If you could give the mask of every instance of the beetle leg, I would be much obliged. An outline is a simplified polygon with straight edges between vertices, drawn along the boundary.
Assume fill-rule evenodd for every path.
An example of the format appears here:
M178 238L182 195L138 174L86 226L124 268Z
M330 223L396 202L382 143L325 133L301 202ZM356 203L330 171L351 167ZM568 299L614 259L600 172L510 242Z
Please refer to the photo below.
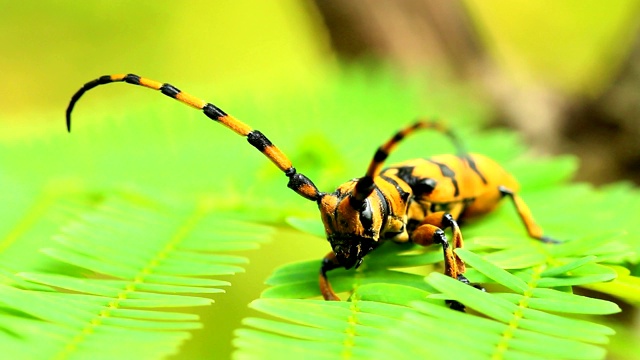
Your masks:
M424 246L427 246L433 244L441 244L443 248L445 269L444 274L468 284L469 282L462 274L464 267L459 268L458 260L464 265L460 259L458 259L449 243L443 230L439 227L432 224L426 224L424 223L412 232L412 241L417 244ZM446 302L452 310L464 311L465 306L457 301L453 300L447 300Z
M502 195L510 197L515 207L518 214L523 222L530 237L541 241L545 243L559 243L559 241L544 235L542 229L535 221L531 212L525 202L513 191L503 186L499 186L498 189Z
M331 286L327 277L327 271L328 271L341 267L337 260L334 252L330 252L323 258L319 276L319 282L320 290L322 295L325 300L334 301L340 301L340 299L333 290Z
M422 222L422 224L431 224L443 230L449 228L452 230L452 241L453 249L462 248L464 245L462 234L457 222L451 213L441 212L435 212L426 216ZM453 254L458 274L463 274L466 270L464 262L454 253Z
M455 255L443 230L436 225L424 223L415 229L411 235L412 242L422 246L428 246L434 244L439 244L443 247L444 263L445 268L444 273L456 280L462 272L459 270L465 270L459 268Z

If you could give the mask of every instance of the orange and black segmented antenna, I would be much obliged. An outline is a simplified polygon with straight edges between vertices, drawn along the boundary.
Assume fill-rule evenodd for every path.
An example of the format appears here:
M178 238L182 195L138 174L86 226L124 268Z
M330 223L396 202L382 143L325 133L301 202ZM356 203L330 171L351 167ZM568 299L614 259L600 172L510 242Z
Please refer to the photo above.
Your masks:
M462 144L452 131L440 123L435 121L419 120L413 124L399 131L385 143L378 148L370 164L364 177L359 179L350 198L350 204L355 208L359 208L363 202L375 189L374 178L380 173L383 164L391 153L396 147L399 142L409 135L420 129L432 129L442 133L450 138L456 148L458 156L468 158L467 153Z
M197 109L202 110L205 115L211 119L222 124L236 133L247 138L248 142L273 162L289 178L288 187L305 198L314 201L319 201L324 194L319 191L312 181L302 174L297 173L291 162L281 150L271 143L269 139L258 130L254 130L248 125L228 114L221 109L214 105L181 91L172 85L148 79L132 74L104 75L88 82L73 95L66 111L66 119L67 131L71 131L71 113L76 103L85 92L98 86L115 82L124 82L149 88L160 91L165 95Z

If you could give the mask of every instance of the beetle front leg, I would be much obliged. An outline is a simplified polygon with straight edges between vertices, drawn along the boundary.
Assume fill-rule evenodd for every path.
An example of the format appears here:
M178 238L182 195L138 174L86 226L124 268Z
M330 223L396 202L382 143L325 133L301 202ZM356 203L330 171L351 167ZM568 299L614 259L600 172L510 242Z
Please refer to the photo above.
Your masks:
M333 290L330 284L326 273L331 270L341 267L337 260L334 252L330 252L323 258L319 276L319 282L320 290L324 300L331 301L340 301L340 299L337 295Z

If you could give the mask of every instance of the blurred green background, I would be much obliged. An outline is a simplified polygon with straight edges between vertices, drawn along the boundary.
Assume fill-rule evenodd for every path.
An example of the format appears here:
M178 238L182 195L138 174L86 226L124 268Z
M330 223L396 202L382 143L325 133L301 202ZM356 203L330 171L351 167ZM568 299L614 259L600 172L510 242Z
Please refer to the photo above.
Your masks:
M131 1L0 1L0 66L3 70L3 90L0 99L0 140L5 147L40 141L50 134L64 133L63 112L71 95L84 83L102 74L129 72L172 84L183 90L204 97L236 115L243 109L225 107L224 101L268 105L272 99L287 99L286 93L310 97L348 67L365 62L372 78L390 71L420 87L420 79L425 73L440 83L464 88L489 108L490 124L506 125L522 131L536 151L544 153L574 152L584 160L578 177L599 183L621 179L640 180L640 106L640 49L638 33L640 2L631 0L608 3L597 1L533 2L521 0L508 2L472 0L443 2L414 0L365 2L319 1L185 1L181 2ZM301 240L283 228L272 243L251 254L247 272L233 278L234 285L225 296L215 296L216 306L198 310L210 327L196 333L183 352L183 359L230 353L233 330L248 313L247 303L259 296L264 278L275 266L291 261L318 258L328 250L327 244ZM75 127L91 127L91 114L98 113L114 118L154 106L158 109L153 115L162 116L164 108L172 105L151 91L116 85L94 91L78 105ZM240 117L266 132L294 138L305 127L305 134L323 124L306 124L301 109L287 114L287 103L278 105L282 122ZM36 176L47 179L47 166L30 156L20 169L2 175L15 181ZM413 119L395 117L366 151L370 151L395 128ZM355 177L363 169L347 169L342 177ZM145 187L144 181L133 177L122 181ZM439 94L428 93L433 87L424 86L425 101ZM181 119L172 112L174 127L179 127ZM348 105L347 95L333 104ZM110 139L116 147L122 139ZM224 175L233 178L233 168Z
M1 1L1 29L0 40L2 47L1 65L4 70L6 90L1 103L4 136L28 124L9 123L10 116L34 112L60 111L73 92L88 80L105 73L134 72L180 85L215 84L220 89L251 90L251 95L258 97L276 87L295 88L310 82L333 58L326 33L318 13L311 4L298 1L261 2L257 1L220 2L194 1L173 4L150 1L121 1L101 2L31 1L21 2ZM118 89L106 89L100 98L107 99L119 93ZM116 102L122 106L128 106L136 101L121 96Z
M89 79L104 73L132 72L176 84L196 92L213 84L229 93L233 89L257 98L266 97L276 89L306 89L322 83L324 74L344 62L380 61L407 75L423 70L469 84L486 103L495 108L494 121L518 128L541 153L573 152L585 159L579 177L601 183L621 178L639 179L640 145L634 140L640 133L638 118L638 19L640 1L623 0L605 4L599 1L532 2L521 0L505 3L470 0L442 3L420 0L364 2L318 1L279 1L271 4L257 1L221 2L190 1L174 5L147 1L69 2L47 1L1 2L0 17L4 90L0 100L2 137L11 137L51 123L49 118L27 115L59 110L74 90ZM99 98L109 104L117 96L117 105L124 107L153 98L132 90L122 97L119 89L102 89Z

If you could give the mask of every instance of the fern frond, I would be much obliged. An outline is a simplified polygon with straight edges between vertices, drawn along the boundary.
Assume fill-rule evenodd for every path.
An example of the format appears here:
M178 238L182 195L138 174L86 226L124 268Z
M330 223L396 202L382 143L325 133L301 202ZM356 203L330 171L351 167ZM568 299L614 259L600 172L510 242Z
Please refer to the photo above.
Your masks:
M0 338L1 348L22 349L22 358L151 358L160 358L176 352L183 341L191 336L189 331L203 327L196 315L178 312L168 312L166 308L179 308L209 305L213 300L201 295L224 292L220 287L228 286L229 282L212 278L241 272L246 259L228 252L255 248L270 237L271 228L226 218L213 211L210 199L193 206L166 204L138 197L111 195L95 208L77 212L82 215L64 227L51 246L42 250L50 257L94 275L88 277L36 272L19 272L15 283L24 285L25 289L2 284L0 288L2 309L11 320L2 323L3 332ZM38 337L23 333L25 325L38 330ZM27 314L26 318L10 314Z
M550 275L572 278L571 271L593 259L586 258L568 267L554 269L545 274L540 266L529 272L521 271L514 275L469 251L462 249L457 252L470 267L468 273L469 279L481 279L484 285L495 283L513 292L493 291L485 293L438 273L431 273L424 283L423 276L376 268L384 266L384 261L371 261L359 274L351 275L344 271L331 277L335 288L352 290L350 302L344 302L358 309L366 301L409 306L406 311L408 319L421 319L408 325L402 325L394 321L384 323L382 333L395 332L404 339L401 343L411 340L415 342L411 347L399 347L406 358L424 355L442 357L446 354L462 358L505 358L518 357L572 359L577 353L582 358L603 358L605 349L595 346L605 344L614 331L596 323L573 319L567 314L610 314L620 311L617 305L607 301L576 295L559 290L538 286ZM299 305L282 298L318 293L316 280L318 266L318 262L286 266L278 270L269 281L274 286L263 293L262 302L281 301L281 307L290 308ZM452 311L443 305L443 299L456 300L494 320L490 323L479 322L471 331L463 322L450 322L448 315ZM417 255L418 249L411 249L411 253L405 255L385 245L381 258L387 260L392 256L400 259L388 262L393 269L403 265L416 265L415 257L427 258L425 254ZM306 326L317 327L322 325L306 317L302 319L259 308L266 313L287 320L284 324L304 322ZM391 342L395 345L388 349L373 348L373 353L396 356L396 343L393 339L359 342L359 338L355 342L364 346L371 342ZM239 356L256 351L253 346L239 339ZM440 261L441 251L428 251L433 257L423 264ZM343 330L348 328L349 321L345 320L332 326ZM269 347L262 345L259 357L270 356ZM428 313L436 319L423 320L425 309L436 309ZM539 345L551 342L563 345L558 348ZM611 273L604 272L601 279L612 279ZM269 328L257 327L270 332L279 327L274 325ZM469 314L458 314L472 318L466 322L473 322L477 319ZM245 324L256 327L256 320L250 320ZM432 299L433 303L422 304L425 299ZM325 303L329 312L333 303ZM294 271L305 266L307 271ZM394 275L379 276L381 272ZM337 354L347 350L341 347ZM316 341L328 341L320 337ZM441 337L455 340L444 341Z
M276 298L266 298L254 301L252 307L281 320L246 319L244 324L253 328L239 331L235 343L238 348L237 358L275 358L281 345L285 344L293 352L307 348L318 348L323 350L312 353L311 358L412 358L428 356L432 358L539 358L574 359L578 353L580 359L598 359L604 357L605 351L602 347L614 333L611 329L593 322L575 319L563 314L607 314L620 311L616 304L607 301L589 298L551 289L536 288L535 283L528 283L468 251L458 251L464 260L488 279L494 279L514 292L509 293L483 292L436 272L428 275L426 284L420 285L419 280L410 286L397 284L394 278L386 278L384 284L363 281L370 269L363 270L348 302L332 302ZM441 299L454 299L489 318L481 318L469 313L458 313L447 308ZM282 295L282 292L266 291L265 296ZM372 280L383 281L375 275Z

